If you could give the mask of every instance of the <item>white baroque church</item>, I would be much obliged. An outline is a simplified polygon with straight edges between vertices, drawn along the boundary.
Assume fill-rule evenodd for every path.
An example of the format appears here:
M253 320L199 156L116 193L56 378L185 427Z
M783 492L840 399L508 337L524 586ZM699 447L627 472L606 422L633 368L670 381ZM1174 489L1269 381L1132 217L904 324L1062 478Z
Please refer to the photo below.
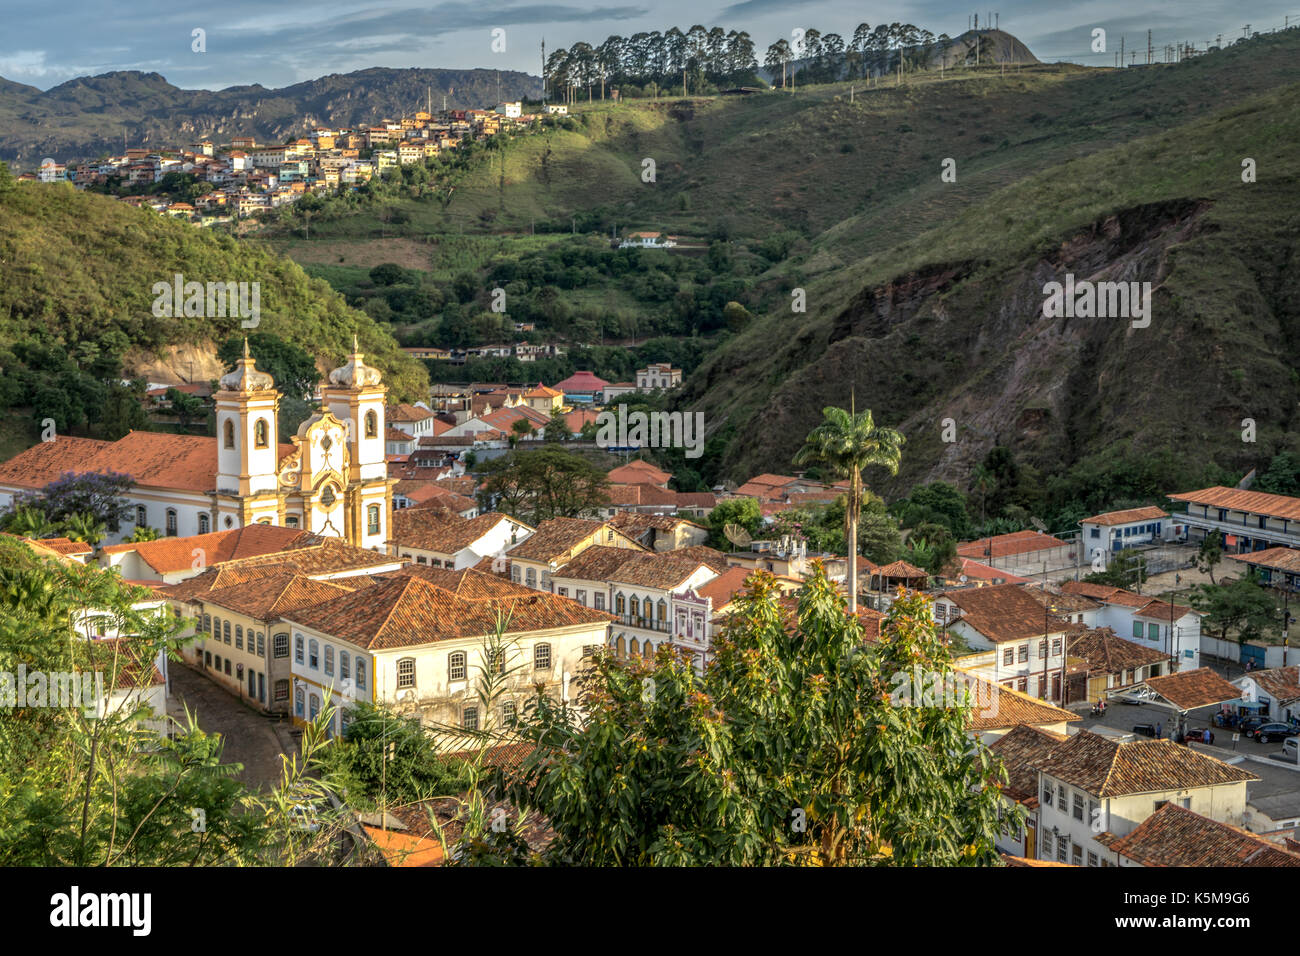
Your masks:
M0 507L9 507L17 495L33 492L67 473L114 472L131 475L129 519L103 543L116 543L131 535L137 526L151 526L165 536L187 536L264 523L340 538L355 546L384 551L389 537L394 479L388 477L385 455L385 388L378 370L365 364L356 340L346 364L331 371L322 390L322 408L302 423L288 445L277 443L280 393L270 375L257 369L246 344L236 368L221 378L216 400L216 438L134 431L115 442L63 436L44 441L0 465Z

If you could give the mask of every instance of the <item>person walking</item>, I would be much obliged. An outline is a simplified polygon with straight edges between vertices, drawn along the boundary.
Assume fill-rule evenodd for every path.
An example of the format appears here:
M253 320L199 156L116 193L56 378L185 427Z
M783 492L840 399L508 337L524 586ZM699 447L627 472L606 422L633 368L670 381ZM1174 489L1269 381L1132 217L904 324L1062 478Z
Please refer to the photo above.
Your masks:
M1162 723L1158 722L1156 726L1156 739L1162 739Z

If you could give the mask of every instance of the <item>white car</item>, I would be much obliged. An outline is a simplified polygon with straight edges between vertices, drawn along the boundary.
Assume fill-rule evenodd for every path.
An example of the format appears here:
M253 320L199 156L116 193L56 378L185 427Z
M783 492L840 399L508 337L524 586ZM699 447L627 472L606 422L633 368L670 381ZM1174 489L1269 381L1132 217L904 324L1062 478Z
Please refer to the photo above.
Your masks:
M1300 737L1293 736L1283 739L1283 752L1286 757L1293 761L1297 760L1297 748L1300 743Z

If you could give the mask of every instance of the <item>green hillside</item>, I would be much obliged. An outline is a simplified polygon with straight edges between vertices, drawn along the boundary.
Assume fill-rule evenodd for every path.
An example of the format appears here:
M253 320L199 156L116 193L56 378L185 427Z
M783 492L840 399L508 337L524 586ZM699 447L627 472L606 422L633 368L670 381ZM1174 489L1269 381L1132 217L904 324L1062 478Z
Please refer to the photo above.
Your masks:
M119 354L129 367L162 355L168 346L192 345L202 352L215 352L215 344L241 331L241 318L160 317L153 314L155 282L170 282L176 273L195 281L259 282L261 322L257 329L299 345L324 364L342 360L357 333L365 351L382 370L395 395L410 398L423 396L427 378L425 367L402 354L391 336L363 313L350 308L325 282L309 278L299 266L256 243L236 240L109 199L74 191L71 187L19 183L0 193L0 341L10 350L20 347L60 348L69 353Z

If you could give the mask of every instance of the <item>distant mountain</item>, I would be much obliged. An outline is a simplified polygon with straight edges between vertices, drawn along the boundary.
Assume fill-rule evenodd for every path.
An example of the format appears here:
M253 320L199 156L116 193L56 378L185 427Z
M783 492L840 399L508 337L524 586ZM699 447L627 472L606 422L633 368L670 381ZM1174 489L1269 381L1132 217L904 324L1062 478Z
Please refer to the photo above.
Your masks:
M246 134L273 142L297 135L314 126L353 126L408 115L430 103L435 107L464 108L490 107L498 101L540 96L541 79L518 71L372 68L347 74L333 74L277 90L257 85L232 87L219 91L179 89L157 73L122 71L77 78L45 91L0 78L0 159L27 169L46 157L63 160L121 152L124 146L181 146L201 137L223 140Z

